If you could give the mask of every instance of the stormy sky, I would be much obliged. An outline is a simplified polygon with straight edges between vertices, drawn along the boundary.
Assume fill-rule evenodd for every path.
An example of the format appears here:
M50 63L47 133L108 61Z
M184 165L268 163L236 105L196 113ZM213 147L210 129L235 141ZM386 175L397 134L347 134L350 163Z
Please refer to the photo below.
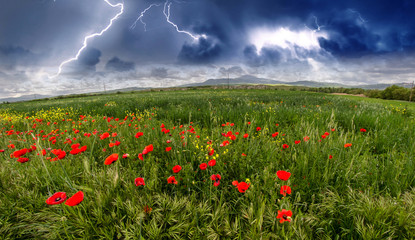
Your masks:
M97 91L122 88L131 87L164 87L204 81L210 78L236 77L248 75L289 82L305 80L349 84L412 82L415 78L415 1L409 0L256 0L179 0L175 1L123 0L0 0L0 97L11 97L36 93L53 95ZM85 40L85 36L96 35Z

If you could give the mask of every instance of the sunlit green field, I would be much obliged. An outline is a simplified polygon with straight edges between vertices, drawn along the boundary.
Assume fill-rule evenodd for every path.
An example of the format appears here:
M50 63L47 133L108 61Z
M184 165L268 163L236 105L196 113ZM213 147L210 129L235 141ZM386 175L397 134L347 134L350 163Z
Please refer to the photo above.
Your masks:
M415 239L415 103L387 102L315 93L268 90L207 90L157 92L142 92L0 105L0 151L0 194L0 239ZM67 200L80 191L85 195L73 207ZM66 192L66 198L51 199L61 204L50 205L50 197L58 192ZM288 180L276 175L278 170L290 173ZM84 146L84 151L75 151Z

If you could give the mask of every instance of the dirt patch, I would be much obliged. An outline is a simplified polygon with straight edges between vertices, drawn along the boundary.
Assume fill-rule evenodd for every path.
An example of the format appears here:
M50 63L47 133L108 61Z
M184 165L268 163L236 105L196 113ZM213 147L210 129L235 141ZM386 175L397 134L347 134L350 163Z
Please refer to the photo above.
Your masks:
M354 94L340 93L330 93L333 95L348 95L353 96L364 97L368 97L363 94Z

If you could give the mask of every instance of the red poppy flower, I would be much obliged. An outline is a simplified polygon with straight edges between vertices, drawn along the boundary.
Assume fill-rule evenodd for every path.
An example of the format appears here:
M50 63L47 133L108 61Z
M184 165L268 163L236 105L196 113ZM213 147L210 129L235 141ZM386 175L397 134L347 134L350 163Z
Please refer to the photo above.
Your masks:
M57 159L61 159L65 158L66 154L66 152L60 149L53 149L51 152L57 156Z
M212 156L214 153L214 149L211 149L208 154L210 156Z
M248 138L249 135L247 133L243 135L243 138Z
M220 185L220 181L221 177L219 174L214 174L211 176L211 180L215 182L214 183L213 185L216 187Z
M122 155L123 160L124 159L129 157L130 155L127 153L126 153Z
M351 143L347 143L343 146L346 148L351 147L353 145Z
M143 132L137 132L135 136L135 138L139 138L139 137L143 136Z
M147 204L144 208L144 212L147 214L150 214L152 210L152 208L150 208Z
M232 185L236 187L237 185L238 187L238 180L237 182L236 180L232 182Z
M282 147L284 148L282 149L285 149L289 148L289 145L285 144L284 143Z
M260 131L261 129L261 127L257 127L256 130L256 131Z
M213 159L209 161L208 164L208 165L212 167L216 165L216 160Z
M296 144L302 143L301 142L300 140L296 140L295 143Z
M332 159L334 157L331 155L329 155L329 159Z
M53 205L60 204L65 201L66 197L66 193L64 192L57 192L55 193L50 197L46 200L46 203L49 205Z
M222 141L224 142L219 145L222 147L229 145L231 143L227 140L224 140L226 141Z
M151 144L147 146L146 146L143 151L142 153L145 155L148 154L148 153L153 151L153 145Z
M28 149L20 149L22 150L18 150L13 153L13 156L17 158L18 158L24 155L28 152Z
M171 151L172 147L167 147L165 151L167 152Z
M144 186L145 184L144 179L140 177L139 177L135 179L135 185L138 186Z
M248 184L245 182L240 182L237 186L239 192L244 193L247 191L250 186L250 184Z
M29 161L29 158L18 158L17 160L18 162L23 163Z
M361 128L360 131L362 132L366 132L367 130L363 128Z
M303 138L306 143L310 138L311 137L307 136Z
M4 149L0 149L0 152L5 152L5 150Z
M324 135L329 136L330 133L329 132L325 132Z
M143 153L140 153L139 152L138 157L141 161L145 160L143 158Z
M75 148L76 149L72 149L69 153L73 155L76 155L80 153L81 151L81 149Z
M323 138L321 139L324 139L328 136L325 135L320 136Z
M280 180L286 181L290 178L291 174L290 172L282 171L284 170L279 170L278 172L277 170L277 175Z
M207 168L207 164L205 163L203 163L199 165L199 168L202 170L206 170Z
M178 183L174 176L170 176L167 180L168 184L178 184Z
M103 140L111 136L110 135L108 132L106 132L100 135L100 139Z
M65 205L70 206L75 206L81 203L84 199L84 193L81 191L79 191L76 193L65 202Z
M114 153L107 157L104 163L105 165L109 165L118 160L118 156L119 157L117 153Z
M179 173L181 171L182 167L179 165L177 165L172 168L172 169L174 173Z
M279 135L279 132L276 132L272 134L272 138L273 136L274 138Z
M285 185L283 186L281 186L280 193L281 194L282 194L285 198L286 194L291 194L291 188L289 186Z
M70 147L73 149L76 149L80 147L80 143L76 143L78 144L74 144Z
M282 223L286 221L290 222L291 220L292 215L292 211L290 210L286 210L284 209L281 211L278 210L277 220L278 219L280 219L280 223Z
M248 156L246 154L242 153L241 156Z

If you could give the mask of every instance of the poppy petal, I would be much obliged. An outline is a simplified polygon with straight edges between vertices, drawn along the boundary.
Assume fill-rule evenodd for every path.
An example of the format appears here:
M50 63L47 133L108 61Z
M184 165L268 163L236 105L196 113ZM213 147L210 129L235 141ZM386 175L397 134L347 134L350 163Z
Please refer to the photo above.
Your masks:
M65 205L70 206L75 206L82 202L84 198L84 195L82 191L79 191L76 193L65 202Z
M49 205L53 205L60 204L65 201L66 197L66 193L64 192L57 192L55 193L50 197L46 200L46 203Z

